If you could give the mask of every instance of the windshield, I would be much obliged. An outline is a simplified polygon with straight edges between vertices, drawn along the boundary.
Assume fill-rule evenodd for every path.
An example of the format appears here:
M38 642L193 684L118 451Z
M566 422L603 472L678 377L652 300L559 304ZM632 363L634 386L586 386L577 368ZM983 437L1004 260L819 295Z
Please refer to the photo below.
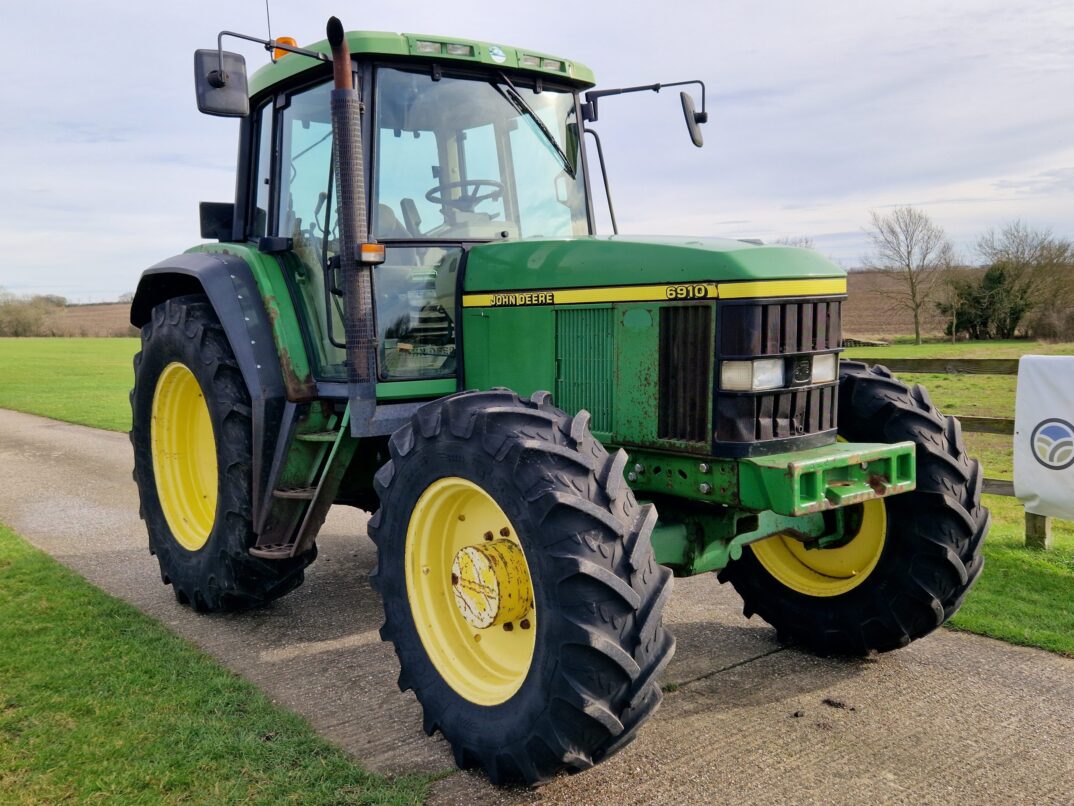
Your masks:
M519 79L511 81L500 75L471 79L444 77L434 81L430 73L378 68L375 109L376 201L372 209L373 234L379 240L461 240L543 236L554 237L589 234L583 173L581 169L574 94L549 88L539 92Z

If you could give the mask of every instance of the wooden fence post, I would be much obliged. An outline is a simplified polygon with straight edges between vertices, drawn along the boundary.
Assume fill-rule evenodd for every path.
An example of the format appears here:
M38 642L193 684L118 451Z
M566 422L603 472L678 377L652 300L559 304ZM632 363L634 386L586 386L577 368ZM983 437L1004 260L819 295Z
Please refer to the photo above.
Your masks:
M1046 550L1050 547L1052 535L1052 526L1050 517L1025 512L1025 544L1027 548Z

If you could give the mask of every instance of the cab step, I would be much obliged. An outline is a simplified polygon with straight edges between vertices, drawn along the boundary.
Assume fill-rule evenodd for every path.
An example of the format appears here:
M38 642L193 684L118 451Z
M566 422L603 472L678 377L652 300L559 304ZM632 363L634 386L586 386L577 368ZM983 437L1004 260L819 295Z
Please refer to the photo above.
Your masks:
M247 551L251 555L262 559L273 560L287 559L291 556L294 545L290 543L284 544L277 544L265 546L256 546L252 547Z
M295 435L295 439L302 442L325 443L330 443L335 442L339 435L339 431L324 431L320 432L299 433Z
M312 500L315 496L317 492L317 487L310 487L279 489L274 490L272 494L275 498L294 500Z

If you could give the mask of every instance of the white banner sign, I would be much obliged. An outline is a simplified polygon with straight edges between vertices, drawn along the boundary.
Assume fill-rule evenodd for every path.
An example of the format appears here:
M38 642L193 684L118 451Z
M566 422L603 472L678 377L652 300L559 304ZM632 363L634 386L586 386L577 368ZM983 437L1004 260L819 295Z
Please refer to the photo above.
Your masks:
M1023 503L1027 512L1074 520L1074 356L1025 356L1020 359L1017 386L1014 449L1014 480L1015 494Z

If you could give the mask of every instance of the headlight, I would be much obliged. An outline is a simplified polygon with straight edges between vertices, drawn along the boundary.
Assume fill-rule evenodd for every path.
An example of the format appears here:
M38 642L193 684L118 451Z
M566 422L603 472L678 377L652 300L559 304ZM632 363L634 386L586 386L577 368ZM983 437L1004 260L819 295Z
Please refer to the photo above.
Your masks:
M811 383L815 384L822 383L831 382L835 380L837 376L837 371L838 363L836 354L824 354L814 356L812 366Z
M720 382L721 388L728 391L755 391L779 388L785 385L785 361L782 357L749 361L725 361L721 363Z
M757 390L765 390L779 388L785 386L785 360L781 358L763 359L753 361L753 378L752 389Z
M723 361L721 365L721 372L720 385L723 390L746 391L752 389L752 361Z

